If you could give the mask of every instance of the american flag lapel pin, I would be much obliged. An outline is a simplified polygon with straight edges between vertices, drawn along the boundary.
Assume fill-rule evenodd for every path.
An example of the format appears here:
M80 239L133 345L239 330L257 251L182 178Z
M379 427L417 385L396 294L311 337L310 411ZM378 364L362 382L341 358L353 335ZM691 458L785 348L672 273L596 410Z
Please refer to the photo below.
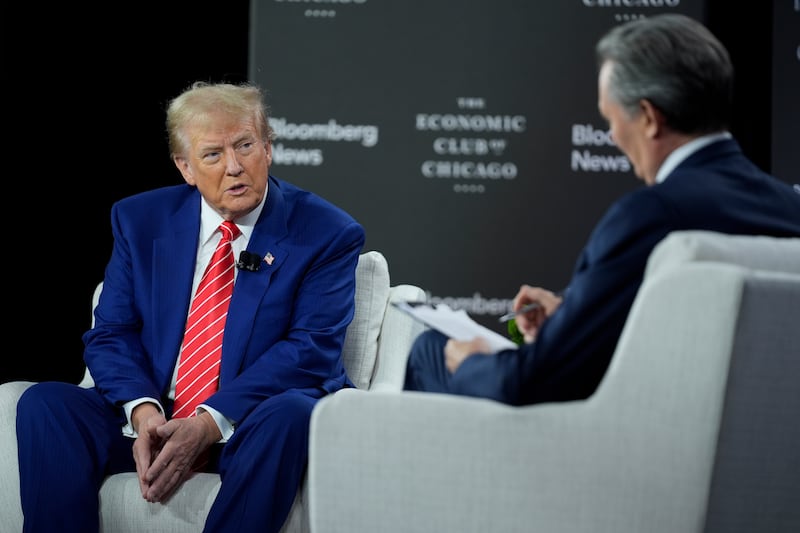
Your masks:
M274 256L270 253L272 252L267 252L267 253L264 258L264 260L267 264L267 265L271 266L274 260Z

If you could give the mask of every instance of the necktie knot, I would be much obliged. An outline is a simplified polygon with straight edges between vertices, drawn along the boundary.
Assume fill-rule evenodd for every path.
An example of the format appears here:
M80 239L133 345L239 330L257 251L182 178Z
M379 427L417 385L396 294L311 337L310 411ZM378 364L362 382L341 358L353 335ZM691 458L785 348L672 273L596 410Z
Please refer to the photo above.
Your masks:
M237 225L231 221L225 220L219 227L222 234L222 241L232 241L238 237L241 233L241 232Z

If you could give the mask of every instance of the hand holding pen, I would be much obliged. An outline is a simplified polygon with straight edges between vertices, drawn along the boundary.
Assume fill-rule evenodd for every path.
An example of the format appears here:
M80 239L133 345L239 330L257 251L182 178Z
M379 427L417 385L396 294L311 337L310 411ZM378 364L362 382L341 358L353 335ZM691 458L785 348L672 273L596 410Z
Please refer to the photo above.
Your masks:
M526 302L517 309L500 317L500 322L507 322L512 319L516 319L517 328L523 336L525 342L533 342L541 325L561 304L563 291L557 293L538 287L534 287L527 285L522 285L514 300L514 307Z
M504 314L497 320L501 323L505 323L515 318L520 315L524 314L537 308L541 307L541 304L537 302L533 302L523 306L517 310Z
M556 298L552 300L554 305L551 304L552 309L547 309L548 306L543 305L542 301L538 300L527 303L518 309L505 314L499 317L498 320L500 323L504 323L519 316L527 313L540 307L545 307L545 313L548 316L559 306L563 297L564 291L559 291L554 293L545 289L523 285L515 298L515 302L524 297L528 299L532 298L533 296L550 295Z

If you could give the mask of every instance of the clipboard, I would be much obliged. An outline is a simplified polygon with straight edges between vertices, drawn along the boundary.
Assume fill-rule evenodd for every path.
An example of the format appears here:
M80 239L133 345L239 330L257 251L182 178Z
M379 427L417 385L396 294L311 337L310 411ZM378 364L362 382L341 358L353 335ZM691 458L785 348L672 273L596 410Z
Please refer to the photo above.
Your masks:
M457 340L468 341L480 336L487 341L492 352L519 348L516 344L508 338L480 324L471 318L463 309L454 310L445 304L430 304L425 302L409 301L398 301L391 304L429 327L439 331L449 337Z

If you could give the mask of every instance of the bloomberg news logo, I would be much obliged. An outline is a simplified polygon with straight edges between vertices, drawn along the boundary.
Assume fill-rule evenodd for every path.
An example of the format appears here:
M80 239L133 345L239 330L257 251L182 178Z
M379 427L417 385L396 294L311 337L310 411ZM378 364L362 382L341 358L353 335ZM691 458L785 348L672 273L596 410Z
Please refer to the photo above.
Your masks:
M589 124L573 124L571 128L571 143L573 147L571 154L571 170L575 172L628 172L632 168L629 159L617 150L609 130L598 129ZM596 153L597 148L604 150L613 146L615 154Z

